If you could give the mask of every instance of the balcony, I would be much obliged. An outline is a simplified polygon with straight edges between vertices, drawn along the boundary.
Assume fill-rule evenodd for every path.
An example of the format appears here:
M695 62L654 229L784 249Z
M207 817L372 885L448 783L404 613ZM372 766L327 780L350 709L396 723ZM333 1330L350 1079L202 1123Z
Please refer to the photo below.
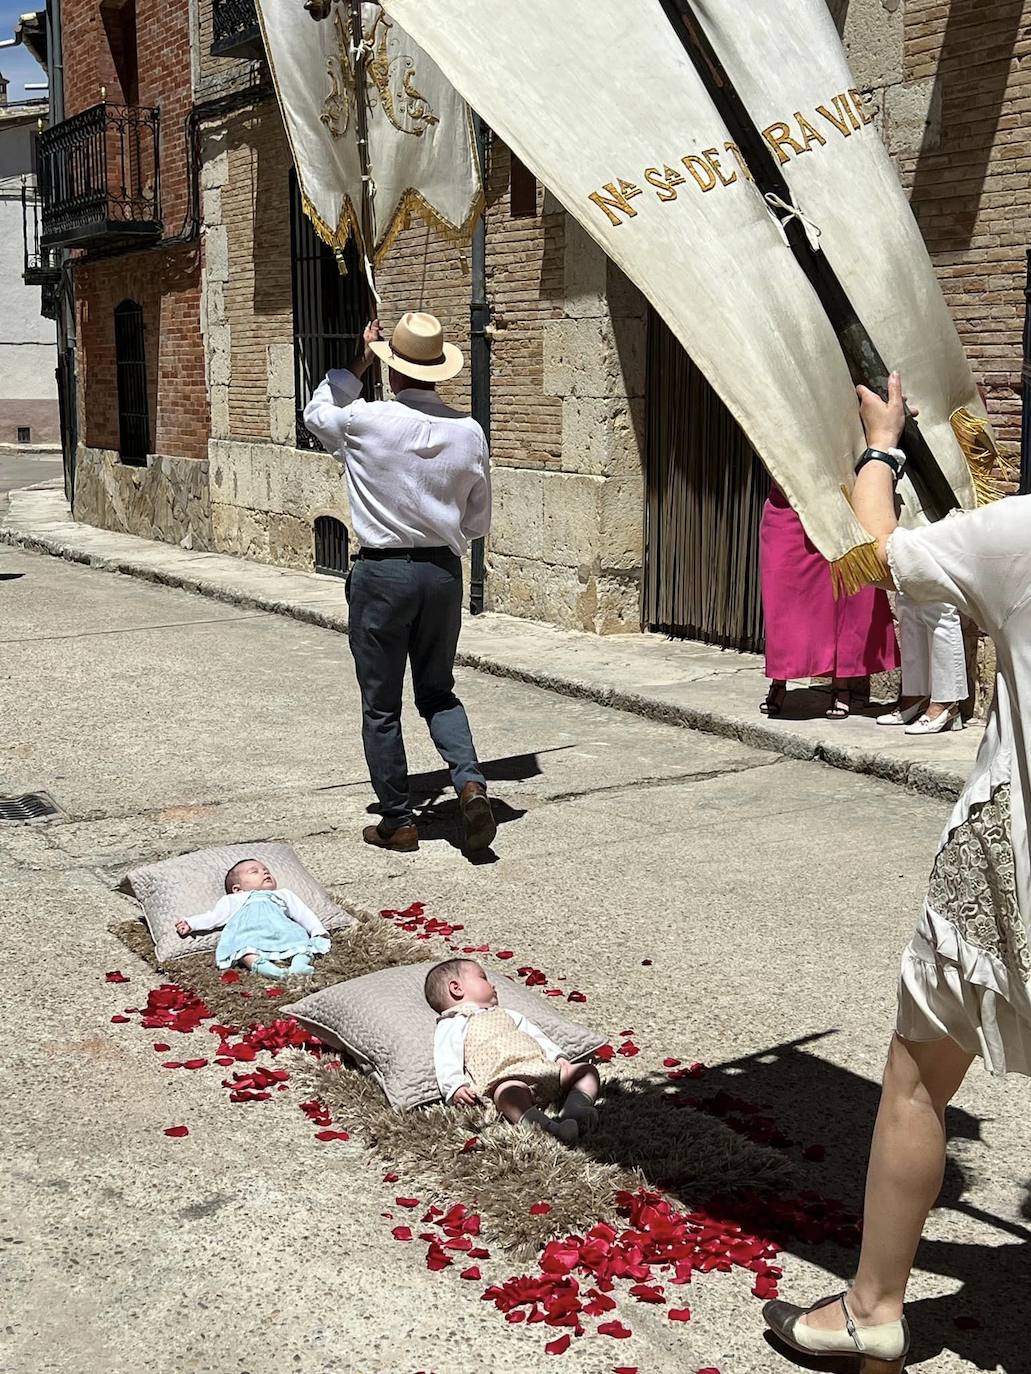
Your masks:
M254 0L213 0L213 40L210 51L213 56L258 60L265 54Z
M41 246L41 223L40 204L35 188L23 182L22 189L23 252L23 281L27 286L54 286L60 280L60 268L55 250Z
M162 229L159 194L158 110L148 108L119 106L101 103L41 132L37 148L37 181L42 210L39 244L42 249L64 246L71 248L124 247L160 237Z

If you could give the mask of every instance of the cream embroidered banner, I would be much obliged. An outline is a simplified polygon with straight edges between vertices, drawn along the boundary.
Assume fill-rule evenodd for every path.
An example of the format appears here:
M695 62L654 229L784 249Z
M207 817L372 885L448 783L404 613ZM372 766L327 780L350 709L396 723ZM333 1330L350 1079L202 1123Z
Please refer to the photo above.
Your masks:
M469 108L429 56L375 3L362 4L362 21L367 54L366 101L372 193L372 243L364 246L370 257L381 259L414 211L455 241L467 242L484 203ZM265 47L283 117L306 210L323 239L342 248L352 232L361 240L361 166L358 152L355 55L352 51L350 9L346 3L334 3L326 20L314 21L297 0L257 0Z
M869 537L856 522L846 497L863 440L852 382L825 311L788 247L739 150L657 0L519 0L385 0L385 8L433 56L456 87L650 299L737 419L803 519L811 539L851 586L861 579ZM919 235L844 59L839 38L829 21L802 22L781 4L710 0L700 10L766 130L779 122L807 154L788 149L801 207L826 233L838 271L887 362L907 367L907 386L916 403L933 409L927 434L962 503L971 504L973 493L947 418L956 403L983 414ZM804 0L806 21L823 0ZM758 12L757 28L741 38Z

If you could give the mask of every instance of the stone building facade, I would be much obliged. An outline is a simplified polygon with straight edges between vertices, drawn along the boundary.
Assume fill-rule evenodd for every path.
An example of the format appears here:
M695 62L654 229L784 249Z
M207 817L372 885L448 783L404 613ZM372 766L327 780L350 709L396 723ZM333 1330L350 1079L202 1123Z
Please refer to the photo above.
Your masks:
M75 272L81 307L85 422L75 513L93 523L292 567L314 567L314 522L327 515L349 526L345 489L335 461L299 441L297 415L306 398L298 360L297 227L286 138L259 45L215 56L214 0L178 0L157 15L150 0L137 0L159 58L146 80L165 83L166 131L193 105L197 237L165 250L82 265ZM648 524L648 410L656 363L648 305L576 223L493 141L488 162L486 246L491 345L490 393L495 515L486 553L486 608L602 634L642 629L642 579L655 552ZM904 178L1003 443L1012 454L1018 442L1024 251L1029 232L1027 32L1031 3L942 4L940 0L828 0L850 49L854 70ZM457 344L469 350L471 258L414 219L377 276L388 328L405 308L433 309ZM120 464L111 420L111 360L102 324L119 292L132 288L153 320L154 452L145 469ZM176 225L190 179L184 158L182 182L166 181L166 226ZM107 69L70 64L78 108ZM448 400L469 406L468 371L448 388ZM73 27L83 0L64 0ZM174 132L164 143L163 157L174 162ZM66 52L86 41L69 32Z

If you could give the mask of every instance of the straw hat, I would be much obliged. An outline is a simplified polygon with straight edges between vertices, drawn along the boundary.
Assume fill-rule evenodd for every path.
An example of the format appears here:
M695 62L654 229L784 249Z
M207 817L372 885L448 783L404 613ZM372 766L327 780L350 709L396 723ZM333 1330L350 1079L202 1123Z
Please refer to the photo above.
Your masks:
M410 312L404 315L393 330L390 341L376 341L369 344L370 349L393 370L404 375L431 382L444 381L453 377L464 367L464 356L456 346L444 342L443 330L439 320L430 313Z

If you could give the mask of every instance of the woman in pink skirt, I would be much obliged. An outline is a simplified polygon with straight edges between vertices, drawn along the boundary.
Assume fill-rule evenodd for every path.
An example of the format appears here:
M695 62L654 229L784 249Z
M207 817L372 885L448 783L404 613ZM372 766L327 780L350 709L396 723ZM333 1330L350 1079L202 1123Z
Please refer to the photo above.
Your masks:
M834 599L829 565L806 536L802 523L779 488L774 484L764 508L760 531L760 577L766 629L766 676L772 680L768 695L760 707L764 714L775 716L783 709L787 680L827 676L832 677L832 700L826 714L829 719L844 719L849 715L853 699L868 698L870 674L892 670L900 666L900 655L886 592L867 586L854 595Z

